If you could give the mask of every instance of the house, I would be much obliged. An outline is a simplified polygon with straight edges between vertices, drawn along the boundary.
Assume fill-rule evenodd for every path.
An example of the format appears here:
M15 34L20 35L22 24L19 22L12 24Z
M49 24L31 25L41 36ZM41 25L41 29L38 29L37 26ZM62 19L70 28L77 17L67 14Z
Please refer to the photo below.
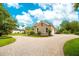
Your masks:
M54 35L55 31L56 33L54 26L53 25L46 22L38 22L40 23L36 23L33 28L35 33L38 34L36 33L40 32L42 36L43 34L44 36L49 35L48 32L49 29L51 31L51 35Z
M20 29L15 29L11 32L14 33L24 33L24 30Z

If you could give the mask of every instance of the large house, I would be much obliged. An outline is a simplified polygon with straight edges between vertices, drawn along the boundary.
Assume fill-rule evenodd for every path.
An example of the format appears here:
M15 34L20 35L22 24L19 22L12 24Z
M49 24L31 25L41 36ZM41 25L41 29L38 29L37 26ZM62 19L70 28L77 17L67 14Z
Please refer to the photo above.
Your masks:
M53 25L46 22L38 22L40 23L36 23L34 26L34 32L37 34L39 31L41 34L42 35L49 35L48 32L49 29L51 31L51 35L54 35L55 31L55 29Z

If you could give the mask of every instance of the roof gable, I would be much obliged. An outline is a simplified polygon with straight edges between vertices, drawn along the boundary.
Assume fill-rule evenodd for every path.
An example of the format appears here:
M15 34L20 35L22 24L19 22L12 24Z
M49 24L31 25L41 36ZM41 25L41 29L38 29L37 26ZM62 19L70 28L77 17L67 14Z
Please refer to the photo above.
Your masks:
M39 26L37 25L42 23L48 26L52 26L54 28L53 24L52 24L45 22L40 21L39 23L34 24L34 26Z

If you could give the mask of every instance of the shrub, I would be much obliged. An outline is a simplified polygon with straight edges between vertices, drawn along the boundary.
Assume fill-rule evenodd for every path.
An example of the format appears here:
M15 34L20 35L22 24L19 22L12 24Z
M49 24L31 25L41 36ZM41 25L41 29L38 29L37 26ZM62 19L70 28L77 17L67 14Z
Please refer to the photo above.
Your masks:
M79 32L75 32L76 35L79 35Z
M41 32L36 33L39 35L41 35Z
M25 29L22 33L22 34L26 34L26 33Z
M30 31L29 34L30 35L34 35L36 33L34 31Z
M60 34L62 32L58 31L57 30L56 34Z
M66 34L70 34L70 31L64 30L62 33Z
M58 34L62 33L63 29L57 29L56 34Z
M51 30L48 30L48 35L51 36Z

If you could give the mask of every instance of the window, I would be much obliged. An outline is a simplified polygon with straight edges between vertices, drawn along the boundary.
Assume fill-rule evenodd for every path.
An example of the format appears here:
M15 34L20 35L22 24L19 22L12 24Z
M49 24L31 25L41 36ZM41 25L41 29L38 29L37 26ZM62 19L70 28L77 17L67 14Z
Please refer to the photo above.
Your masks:
M46 28L46 32L48 32L48 28Z

